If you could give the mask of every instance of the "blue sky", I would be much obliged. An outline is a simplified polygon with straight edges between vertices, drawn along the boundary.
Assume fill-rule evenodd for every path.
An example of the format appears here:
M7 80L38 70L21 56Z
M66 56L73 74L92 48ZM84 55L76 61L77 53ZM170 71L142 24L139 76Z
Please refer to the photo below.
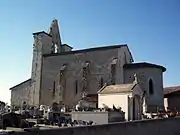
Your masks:
M50 0L31 0L27 1L23 0L0 0L0 17L1 15L0 24L0 38L1 42L0 57L1 64L0 69L0 99L9 103L10 95L9 87L15 85L20 82L30 78L31 71L32 51L32 46L33 42L32 33L38 31L47 30L53 18L58 19L61 31L62 41L72 46L77 49L115 44L128 44L136 62L145 61L160 64L166 67L167 71L164 75L164 86L180 85L180 71L178 70L180 66L179 54L180 46L180 0Z

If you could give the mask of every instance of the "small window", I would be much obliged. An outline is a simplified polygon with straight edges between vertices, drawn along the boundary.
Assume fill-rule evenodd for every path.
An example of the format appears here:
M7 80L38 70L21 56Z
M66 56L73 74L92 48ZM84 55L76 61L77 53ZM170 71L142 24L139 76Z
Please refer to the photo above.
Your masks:
M124 51L124 63L127 64L127 62L126 53Z
M75 94L79 93L78 92L78 81L76 79L75 84Z
M149 82L149 93L152 94L154 93L154 88L152 79L150 79Z
M100 80L100 88L102 88L104 84L104 81L102 77Z
M53 81L53 91L55 91L55 81Z
M111 84L114 85L115 85L115 76L116 66L117 65L113 64L111 66Z
M55 92L56 86L54 85L56 85L54 80L53 83L53 96L55 96Z

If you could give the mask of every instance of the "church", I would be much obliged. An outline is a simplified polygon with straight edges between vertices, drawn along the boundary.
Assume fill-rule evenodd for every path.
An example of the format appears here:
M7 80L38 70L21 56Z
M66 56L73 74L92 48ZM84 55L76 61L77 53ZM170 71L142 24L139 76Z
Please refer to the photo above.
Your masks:
M133 57L130 50L126 44L115 45L92 48L85 49L79 50L75 50L69 45L62 43L61 40L59 28L57 20L53 20L51 24L48 32L43 31L34 33L33 34L34 41L33 46L33 52L32 67L31 78L30 78L19 84L10 88L11 92L11 106L21 106L23 102L31 106L36 106L45 105L52 106L53 103L62 104L68 106L72 106L76 104L82 97L83 93L90 94L97 94L99 90L106 86L112 88L109 86L119 86L119 89L126 91L125 89L134 86L128 84L133 84L134 80L134 75L136 75L138 85L141 89L146 100L147 108L155 108L164 106L163 79L163 73L167 70L163 66L146 62L138 63L134 62ZM113 92L113 89L109 90Z

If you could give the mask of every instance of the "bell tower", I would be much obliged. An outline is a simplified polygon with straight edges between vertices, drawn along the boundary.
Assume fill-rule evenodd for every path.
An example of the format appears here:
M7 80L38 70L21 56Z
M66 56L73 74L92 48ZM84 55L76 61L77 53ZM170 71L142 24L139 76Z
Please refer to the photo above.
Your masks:
M31 74L32 84L31 88L33 97L32 101L33 105L38 106L39 106L40 102L40 97L41 83L41 79L42 65L43 67L42 62L43 54L51 54L52 42L52 36L47 33L43 31L41 32L39 32L33 33L34 42L33 45L33 55L32 66L32 70Z
M33 105L38 106L40 105L41 99L41 79L42 73L41 75L43 65L42 60L43 62L43 55L45 54L60 53L61 51L61 41L59 29L57 20L53 20L50 27L49 32L42 31L40 32L33 33L34 42L33 45L33 52L32 69L31 76L32 82L33 82L31 87L32 91L33 99Z
M54 53L60 53L61 51L61 46L62 44L59 30L58 21L55 19L54 19L51 24L48 34L52 36L52 41L53 47L52 48Z

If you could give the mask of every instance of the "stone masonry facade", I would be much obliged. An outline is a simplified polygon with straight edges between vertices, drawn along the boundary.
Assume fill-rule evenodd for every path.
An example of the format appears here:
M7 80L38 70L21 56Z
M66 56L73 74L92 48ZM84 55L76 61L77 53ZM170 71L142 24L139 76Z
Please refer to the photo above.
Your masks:
M149 104L159 106L163 106L163 73L166 69L161 66L149 63L133 63L133 58L129 49L127 45L114 45L94 48L90 48L81 50L72 50L73 48L66 44L62 44L57 20L53 20L48 32L41 32L33 33L34 40L33 47L33 52L32 69L31 78L26 81L11 88L11 105L21 106L24 101L29 105L39 106L40 105L51 105L55 103L61 104L69 106L75 105L84 93L89 94L96 94L101 87L106 84L112 85L113 84L117 84L132 83L135 72L138 75L142 89L147 92L148 100ZM149 94L149 80L151 80L153 84L153 93Z

